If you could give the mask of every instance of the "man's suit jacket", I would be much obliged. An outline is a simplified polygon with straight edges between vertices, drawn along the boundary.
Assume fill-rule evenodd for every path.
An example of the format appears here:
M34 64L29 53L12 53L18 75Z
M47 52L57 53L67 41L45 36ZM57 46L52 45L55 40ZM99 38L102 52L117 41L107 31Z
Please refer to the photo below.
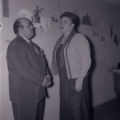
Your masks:
M40 101L46 94L45 95L45 90L42 86L42 83L45 77L45 69L46 63L44 58L41 52L41 50L35 43L38 53L36 52L34 48L33 48L22 38L18 36L9 44L7 51L7 61L9 73L9 88L10 98L12 102L21 103L35 103Z

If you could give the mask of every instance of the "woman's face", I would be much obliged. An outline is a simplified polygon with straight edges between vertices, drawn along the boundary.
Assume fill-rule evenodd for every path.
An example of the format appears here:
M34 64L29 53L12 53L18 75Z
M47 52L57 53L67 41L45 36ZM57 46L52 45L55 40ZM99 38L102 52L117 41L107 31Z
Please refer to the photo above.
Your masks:
M74 25L69 17L62 17L60 22L61 24L61 29L64 34L68 33L73 29Z

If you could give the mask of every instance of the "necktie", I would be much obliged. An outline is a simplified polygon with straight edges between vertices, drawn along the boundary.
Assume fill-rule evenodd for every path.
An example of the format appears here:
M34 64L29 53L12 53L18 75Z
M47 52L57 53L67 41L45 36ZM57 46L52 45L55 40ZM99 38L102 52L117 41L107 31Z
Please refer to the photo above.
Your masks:
M33 42L31 40L29 43L32 48L33 49L37 52L35 53L38 53L38 51Z

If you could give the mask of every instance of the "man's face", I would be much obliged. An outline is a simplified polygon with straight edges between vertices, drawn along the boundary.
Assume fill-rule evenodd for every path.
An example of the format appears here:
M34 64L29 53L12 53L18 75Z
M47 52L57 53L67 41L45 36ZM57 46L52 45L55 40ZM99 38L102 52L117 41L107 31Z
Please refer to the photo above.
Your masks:
M30 38L34 37L35 33L35 30L33 25L32 22L26 19L22 19L24 20L21 20L21 23L23 27L22 26L21 31L23 35L23 37L24 37L28 39L32 39Z

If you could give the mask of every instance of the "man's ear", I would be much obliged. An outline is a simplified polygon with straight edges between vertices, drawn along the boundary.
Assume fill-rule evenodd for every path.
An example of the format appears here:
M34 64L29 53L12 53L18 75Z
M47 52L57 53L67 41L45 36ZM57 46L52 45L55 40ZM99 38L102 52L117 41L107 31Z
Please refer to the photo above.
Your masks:
M19 30L18 30L20 34L23 32L23 28L21 27L19 27Z
M75 25L76 24L72 24L73 29Z

